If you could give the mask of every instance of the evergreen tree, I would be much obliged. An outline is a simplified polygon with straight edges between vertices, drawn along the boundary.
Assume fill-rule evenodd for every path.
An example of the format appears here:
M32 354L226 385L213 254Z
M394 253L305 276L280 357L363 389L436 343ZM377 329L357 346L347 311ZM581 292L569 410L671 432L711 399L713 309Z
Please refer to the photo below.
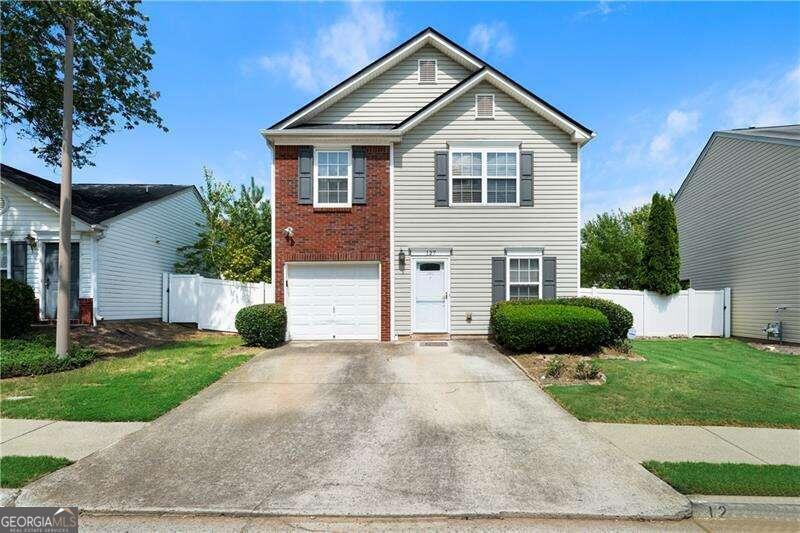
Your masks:
M655 192L652 199L649 219L646 234L639 283L640 288L657 292L666 295L677 293L681 289L679 276L680 264L677 224L672 199Z

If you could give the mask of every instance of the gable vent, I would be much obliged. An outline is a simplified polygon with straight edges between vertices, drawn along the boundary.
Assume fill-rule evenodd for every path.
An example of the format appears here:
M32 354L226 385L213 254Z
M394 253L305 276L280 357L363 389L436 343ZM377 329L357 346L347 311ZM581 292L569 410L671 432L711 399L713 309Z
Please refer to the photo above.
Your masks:
M418 62L418 67L419 83L436 83L437 67L437 61L432 59L420 59Z
M478 94L476 97L476 118L494 118L494 94Z

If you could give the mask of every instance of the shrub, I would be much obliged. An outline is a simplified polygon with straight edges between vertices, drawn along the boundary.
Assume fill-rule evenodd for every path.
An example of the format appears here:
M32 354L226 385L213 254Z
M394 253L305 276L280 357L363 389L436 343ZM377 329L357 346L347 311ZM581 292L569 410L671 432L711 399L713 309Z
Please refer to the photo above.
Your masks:
M602 344L608 346L612 345L616 342L627 338L628 331L633 325L633 315L624 307L611 301L599 298L583 297L575 298L564 298L554 301L558 304L585 307L595 309L601 312L607 319L609 323L609 327Z
M546 376L552 378L557 378L561 376L563 372L566 367L566 361L561 357L554 357L553 359L549 360L546 366L545 373Z
M630 340L626 338L616 341L609 346L619 353L626 354L630 354L633 350L633 346Z
M582 360L577 363L574 370L574 378L582 380L590 380L598 378L600 374L600 369L595 360Z
M497 342L515 351L541 351L588 352L597 350L607 334L609 323L602 313L594 309L556 304L508 302L499 302L491 308L490 324Z
M270 348L278 346L285 341L287 322L286 308L280 304L260 304L243 308L237 314L235 321L235 326L247 345L260 346Z
M93 350L73 344L64 358L58 358L55 354L55 344L54 339L41 335L30 339L14 339L4 340L2 344L3 355L0 359L0 375L4 378L19 376L39 375L69 370L83 366L95 359L96 355Z
M681 288L679 271L680 267L679 244L676 218L673 200L656 192L652 198L643 251L639 281L639 288L669 295L679 292Z
M26 284L15 280L3 278L0 284L0 335L4 338L12 338L20 336L28 332L36 317L34 290Z

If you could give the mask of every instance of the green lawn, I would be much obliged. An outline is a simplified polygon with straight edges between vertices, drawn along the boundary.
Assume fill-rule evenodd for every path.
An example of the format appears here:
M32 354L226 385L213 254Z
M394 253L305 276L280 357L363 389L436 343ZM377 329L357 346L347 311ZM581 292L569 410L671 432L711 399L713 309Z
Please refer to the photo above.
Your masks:
M19 339L3 339L0 343L2 350L2 358L0 358L0 375L4 378L22 376L38 375L68 370L80 367L90 363L96 356L92 349L73 344L65 357L59 359L55 354L55 340L52 336L41 334Z
M755 349L740 341L731 339L667 339L663 340L639 340L634 342L634 350L645 357L647 361L598 360L608 381L602 386L554 386L546 389L556 401L578 418L585 421L800 428L800 357L766 352Z
M663 462L649 461L642 465L683 494L731 495L766 496L800 496L800 466L783 465L719 464L696 462Z
M45 456L6 456L0 458L0 487L5 488L19 488L51 472L72 464L72 461L65 458Z
M226 372L250 358L252 353L231 352L227 349L242 344L238 336L209 335L204 337L149 349L134 356L99 360L80 369L40 376L6 379L2 381L2 397L0 401L0 413L1 417L88 421L150 421L168 411L218 379ZM12 400L7 398L26 396L33 398Z

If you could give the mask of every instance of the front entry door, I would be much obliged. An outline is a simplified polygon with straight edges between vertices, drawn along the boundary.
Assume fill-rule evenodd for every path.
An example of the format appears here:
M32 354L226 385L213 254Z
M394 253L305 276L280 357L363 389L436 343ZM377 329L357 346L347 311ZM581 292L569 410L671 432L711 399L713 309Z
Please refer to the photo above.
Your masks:
M448 288L446 284L445 261L425 260L416 262L414 273L414 333L447 333L447 310Z
M45 318L50 319L55 319L57 314L58 280L58 243L48 242L45 246L44 285L44 300ZM79 315L78 299L79 283L79 243L71 243L71 262L70 275L71 279L70 290L70 318L77 319Z

